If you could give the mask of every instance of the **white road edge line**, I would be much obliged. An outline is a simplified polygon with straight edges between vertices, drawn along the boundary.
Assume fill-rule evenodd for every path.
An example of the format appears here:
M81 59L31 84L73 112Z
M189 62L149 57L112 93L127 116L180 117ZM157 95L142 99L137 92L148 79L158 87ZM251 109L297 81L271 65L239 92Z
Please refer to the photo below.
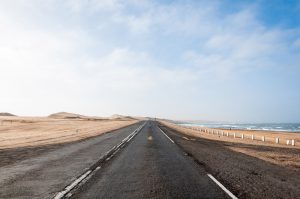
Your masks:
M210 178L224 191L233 199L239 199L233 194L224 186L216 179L210 174L207 174L209 178Z
M93 171L89 170L87 172L82 175L72 183L68 186L62 191L57 194L54 199L59 199L63 197L77 185Z
M82 175L71 183L71 184L66 187L61 191L57 193L53 199L61 199L65 197L72 189L85 179L93 172L98 170L102 167L100 165L93 170L90 169L87 171ZM104 154L108 154L112 151L118 149L114 153L107 158L106 159L107 162L119 149L126 141L130 140L145 126L146 122L145 122L141 125L134 131L124 139L121 142L121 143L116 146L112 147L112 149L111 149Z
M173 143L175 142L167 135L163 132L164 131L159 128L161 127L158 127L161 132Z

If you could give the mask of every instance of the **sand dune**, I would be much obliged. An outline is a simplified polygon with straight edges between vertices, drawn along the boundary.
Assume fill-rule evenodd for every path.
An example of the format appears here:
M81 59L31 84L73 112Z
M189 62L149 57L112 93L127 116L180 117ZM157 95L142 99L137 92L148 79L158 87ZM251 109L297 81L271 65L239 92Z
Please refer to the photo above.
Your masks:
M73 113L63 112L57 112L59 113L54 113L49 115L48 117L50 118L61 119L71 119L82 118L86 118L86 116L81 115Z
M136 118L131 116L127 116L115 114L113 115L109 118L114 119L122 119L135 120Z
M10 113L4 112L0 112L0 116L17 116L15 115Z

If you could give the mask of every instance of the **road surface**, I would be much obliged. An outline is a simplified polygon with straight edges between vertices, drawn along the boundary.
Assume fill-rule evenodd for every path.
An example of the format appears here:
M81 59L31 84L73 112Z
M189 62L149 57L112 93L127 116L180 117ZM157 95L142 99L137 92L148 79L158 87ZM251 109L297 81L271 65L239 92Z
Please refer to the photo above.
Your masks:
M71 198L80 198L84 199L93 198L229 198L227 194L213 181L207 176L207 172L190 158L159 129L156 122L148 122L145 126L129 144L125 148L109 161L102 166L86 183L81 186L72 194Z

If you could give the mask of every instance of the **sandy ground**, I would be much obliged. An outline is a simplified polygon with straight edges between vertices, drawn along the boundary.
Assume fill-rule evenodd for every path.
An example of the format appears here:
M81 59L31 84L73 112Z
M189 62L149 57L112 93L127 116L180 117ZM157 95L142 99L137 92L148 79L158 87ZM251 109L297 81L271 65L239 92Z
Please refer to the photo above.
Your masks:
M0 117L0 166L9 164L41 154L67 143L73 142L100 135L107 132L124 127L137 122L137 120L108 120L110 119L102 120L72 119L55 119L44 117Z
M276 144L275 142L276 138L279 138L279 144L286 145L286 141L289 140L295 140L295 144L296 146L300 146L300 133L298 132L294 132L274 131L269 131L249 130L237 130L219 129L211 129L209 130L214 130L215 132L219 131L220 133L223 131L225 135L228 131L229 135L232 139L235 132L237 138L241 138L243 134L246 141L252 141L252 135L254 135L254 140L258 141L262 141L262 137L264 137L265 138L265 142L272 144ZM195 128L193 129L198 129L199 131L199 128Z
M198 131L194 131L176 127L168 123L163 124L169 128L162 127L177 144L185 151L196 159L198 163L205 166L208 172L214 175L240 198L300 198L300 148L289 146L250 142L242 142L231 139L226 140L213 135L205 136L200 135Z
M299 147L300 147L300 133L287 132L271 131L267 131L245 130L228 130L203 128L201 129L214 130L216 134L216 132L219 131L219 136L215 134L211 134L205 133L200 131L200 128L193 127L193 129L184 127L183 126L175 125L175 124L163 121L159 121L162 123L172 127L173 128L180 130L184 130L187 134L191 134L191 135L204 137L208 139L219 140L221 139L225 141L234 142L247 143L251 144L251 143L263 145L278 145L278 144L275 143L275 139L279 137L279 145L280 145L286 146L286 141L287 140L295 140L295 146ZM229 133L229 137L223 136L220 135L223 130L225 136L227 132ZM262 136L266 137L265 138L265 142L262 142ZM242 134L244 134L244 139L240 139ZM235 133L236 134L236 138L234 140L233 134ZM254 140L252 140L251 135L254 135ZM295 147L293 146L287 146L288 147Z
M9 117L0 117L0 149L14 148L32 146L36 146L53 144L70 142L82 139L99 135L106 132L127 126L136 122L136 120L97 120L71 119L63 119L41 118L31 118Z

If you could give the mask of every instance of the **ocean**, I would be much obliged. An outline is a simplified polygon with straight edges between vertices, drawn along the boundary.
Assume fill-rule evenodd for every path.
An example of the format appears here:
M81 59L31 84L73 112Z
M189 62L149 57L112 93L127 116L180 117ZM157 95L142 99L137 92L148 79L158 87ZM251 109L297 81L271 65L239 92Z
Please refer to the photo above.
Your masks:
M211 122L207 123L203 122L176 122L177 124L185 126L194 126L211 128L228 129L247 130L256 130L275 131L280 131L295 132L299 132L300 134L300 123L225 123Z

